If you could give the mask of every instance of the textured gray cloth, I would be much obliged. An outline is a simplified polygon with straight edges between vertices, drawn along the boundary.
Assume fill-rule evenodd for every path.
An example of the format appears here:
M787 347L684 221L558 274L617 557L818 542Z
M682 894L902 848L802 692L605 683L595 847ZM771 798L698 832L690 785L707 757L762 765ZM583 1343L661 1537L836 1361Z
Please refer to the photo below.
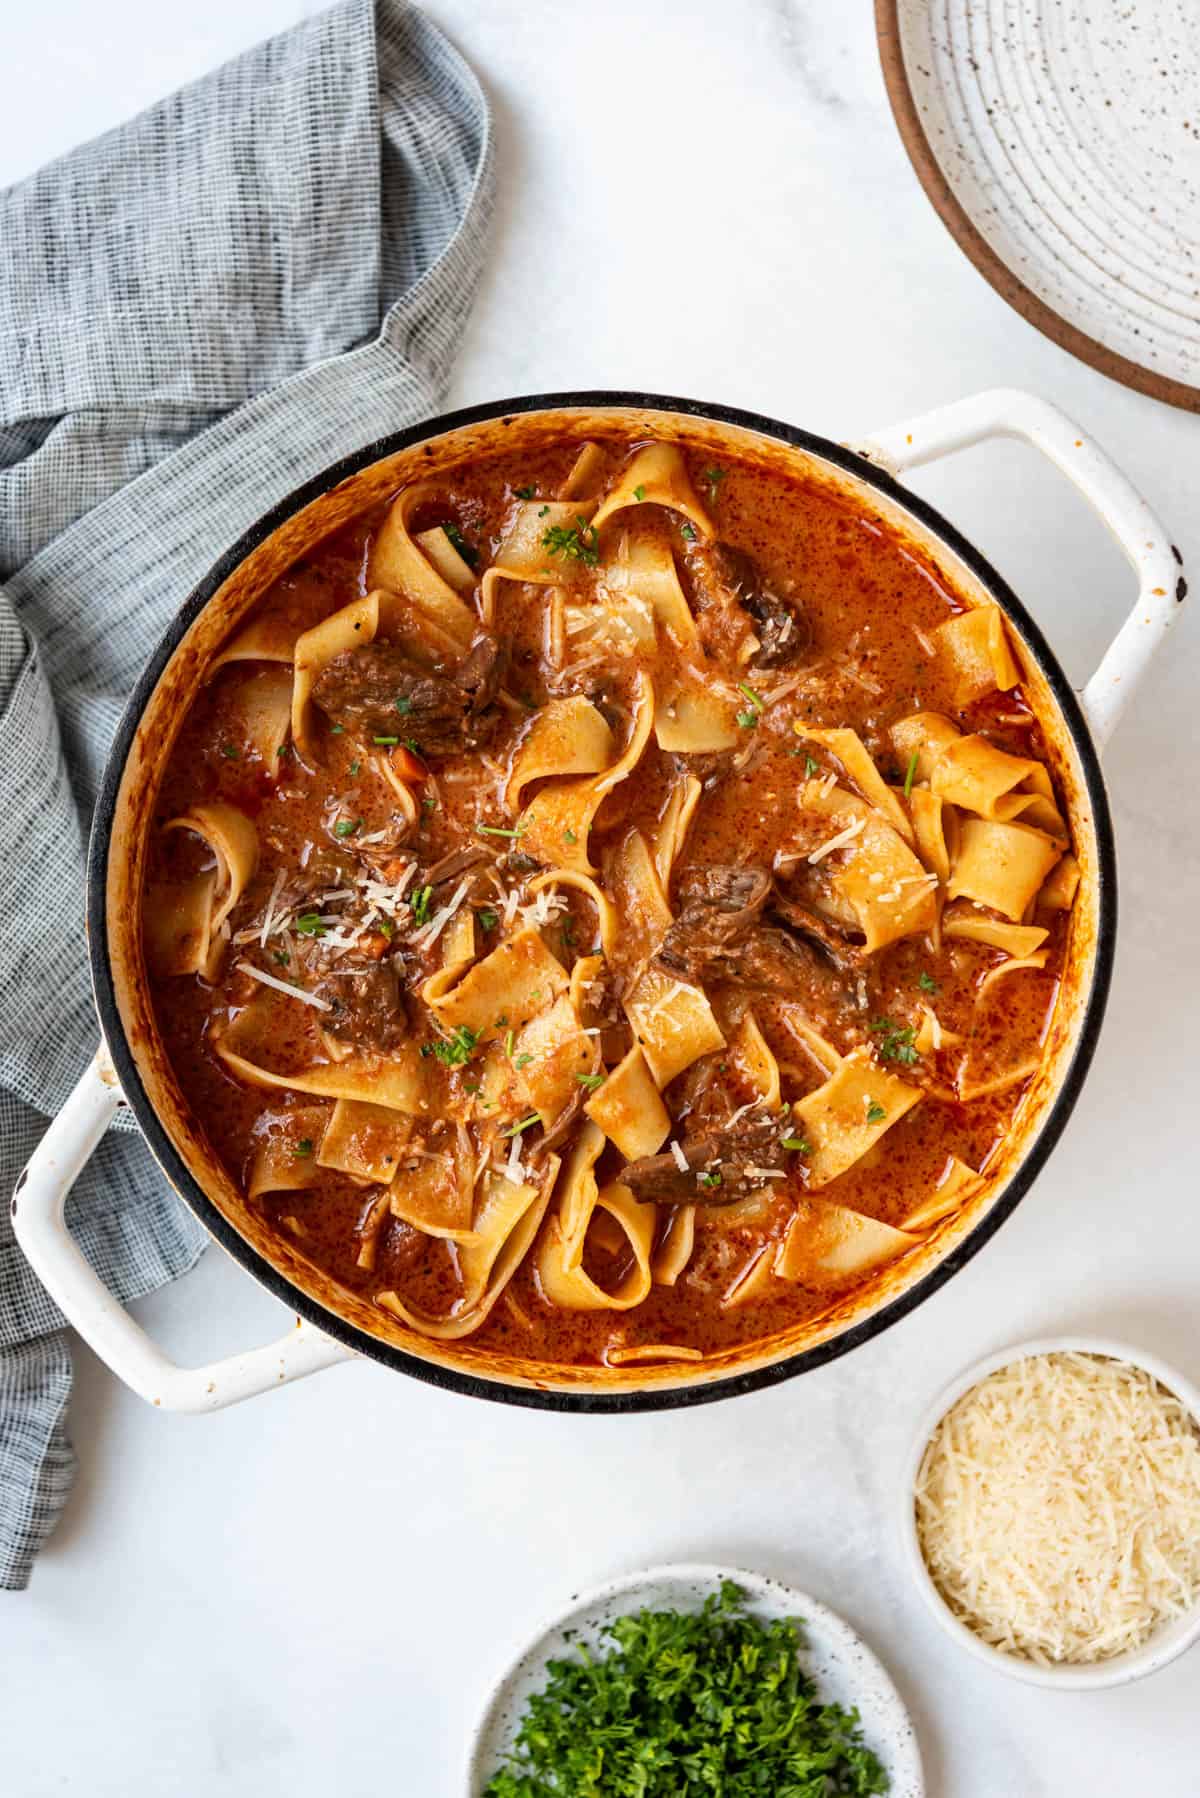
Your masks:
M397 0L351 0L258 48L0 197L0 917L0 1191L6 1192L92 1053L97 1036L82 942L84 840L104 760L125 695L174 611L220 553L277 500L349 451L437 410L480 270L492 193L489 110L472 72L427 20ZM72 1368L62 1318L15 1248L5 1206L0 1217L0 1586L21 1587L66 1498L74 1468L63 1424ZM170 1193L135 1131L107 1137L77 1186L69 1215L78 1239L107 1282L125 1299L149 1292L194 1263L205 1236Z

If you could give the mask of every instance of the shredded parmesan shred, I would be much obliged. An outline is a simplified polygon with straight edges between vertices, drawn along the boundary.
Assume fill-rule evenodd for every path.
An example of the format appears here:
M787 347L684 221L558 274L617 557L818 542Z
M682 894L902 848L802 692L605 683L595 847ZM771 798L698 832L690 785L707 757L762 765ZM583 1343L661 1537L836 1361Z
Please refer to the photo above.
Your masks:
M1041 1665L1097 1662L1140 1646L1162 1625L1190 1609L1200 1594L1200 1430L1183 1403L1140 1368L1110 1358L1078 1353L1055 1353L1018 1360L969 1391L942 1419L923 1457L915 1496L918 1536L929 1571L951 1610L990 1646Z

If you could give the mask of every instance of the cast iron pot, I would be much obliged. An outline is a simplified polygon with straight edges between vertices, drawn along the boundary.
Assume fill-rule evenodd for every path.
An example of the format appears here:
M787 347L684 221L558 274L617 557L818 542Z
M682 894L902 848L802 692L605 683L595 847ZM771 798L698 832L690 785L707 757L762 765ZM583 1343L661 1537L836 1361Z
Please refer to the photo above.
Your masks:
M1027 1191L1060 1137L1092 1058L1109 985L1116 923L1115 858L1098 750L1175 614L1184 588L1163 527L1105 455L1059 412L1027 394L1003 391L978 395L845 448L782 423L719 405L610 392L525 397L460 411L368 445L286 499L230 549L183 604L139 681L117 731L96 811L89 855L87 907L92 975L103 1040L97 1056L39 1147L14 1197L15 1230L23 1251L72 1324L118 1375L152 1403L187 1411L216 1409L356 1354L459 1392L519 1404L585 1411L622 1411L691 1404L751 1391L821 1365L869 1339L931 1296L980 1249ZM159 778L184 714L215 650L278 575L335 528L404 485L497 446L534 449L559 433L613 433L671 436L701 450L797 471L832 487L924 551L961 595L1001 606L1020 648L1026 688L1043 723L1082 871L1062 992L1039 1071L983 1191L929 1240L822 1315L769 1340L732 1349L700 1365L610 1369L560 1367L422 1337L337 1283L265 1227L222 1168L185 1103L159 1042L144 976L138 917L145 849ZM282 1340L210 1366L185 1370L166 1358L102 1284L66 1232L63 1209L71 1184L122 1103L130 1106L167 1179L225 1249L297 1315ZM1080 696L1073 692L1041 632L1002 579L952 525L898 484L900 472L995 436L1016 436L1037 447L1066 474L1116 536L1138 576L1138 602Z

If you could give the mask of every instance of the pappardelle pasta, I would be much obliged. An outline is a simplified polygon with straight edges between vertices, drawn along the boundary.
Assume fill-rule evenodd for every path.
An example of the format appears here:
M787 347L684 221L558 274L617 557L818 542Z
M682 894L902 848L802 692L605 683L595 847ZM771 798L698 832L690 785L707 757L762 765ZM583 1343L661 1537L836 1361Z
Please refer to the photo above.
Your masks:
M281 578L215 660L177 739L159 796L144 898L144 941L159 1026L186 1100L247 1200L304 1257L420 1335L544 1361L600 1366L696 1361L811 1318L913 1251L979 1191L1034 1072L1054 1008L1079 873L1042 736L1002 614L964 603L910 545L826 487L673 444L612 439L478 461L416 485L343 529Z

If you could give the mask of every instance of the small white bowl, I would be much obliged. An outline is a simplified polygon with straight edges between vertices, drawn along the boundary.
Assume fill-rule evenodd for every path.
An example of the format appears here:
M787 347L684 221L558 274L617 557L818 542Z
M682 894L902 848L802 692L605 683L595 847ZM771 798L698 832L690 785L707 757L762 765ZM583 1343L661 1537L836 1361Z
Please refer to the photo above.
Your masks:
M621 1615L647 1608L694 1611L729 1578L742 1588L752 1614L771 1619L795 1617L803 1621L805 1638L799 1657L801 1668L814 1680L824 1699L859 1711L864 1742L878 1755L890 1777L889 1798L922 1798L925 1790L920 1754L910 1718L886 1669L843 1619L810 1596L783 1583L742 1569L702 1564L664 1565L636 1572L571 1597L570 1604L516 1651L489 1691L487 1702L468 1746L464 1784L465 1798L477 1798L512 1742L529 1696L544 1686L547 1660L566 1655L584 1642L590 1649L602 1644L602 1627Z
M1083 1353L1127 1362L1149 1373L1186 1406L1200 1430L1200 1390L1186 1377L1151 1354L1121 1342L1099 1337L1058 1336L1032 1339L985 1357L964 1371L937 1398L924 1414L904 1469L900 1525L903 1550L918 1589L930 1613L955 1641L972 1656L1000 1673L1035 1685L1062 1690L1094 1690L1139 1680L1176 1659L1200 1638L1200 1598L1188 1613L1160 1627L1139 1647L1095 1663L1068 1663L1044 1666L989 1646L955 1615L941 1594L927 1566L918 1537L914 1494L925 1450L941 1418L965 1394L991 1374L1020 1359L1052 1353Z

